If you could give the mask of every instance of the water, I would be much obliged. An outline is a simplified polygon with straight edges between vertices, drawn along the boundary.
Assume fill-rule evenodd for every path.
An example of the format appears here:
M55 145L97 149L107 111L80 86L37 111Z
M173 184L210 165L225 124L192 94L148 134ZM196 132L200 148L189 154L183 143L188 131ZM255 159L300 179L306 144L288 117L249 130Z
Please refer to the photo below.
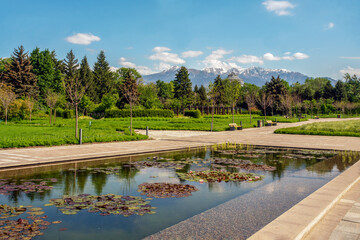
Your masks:
M58 182L47 182L54 188L40 193L36 192L25 193L21 191L14 191L7 195L0 195L0 203L12 206L29 206L43 208L44 215L48 216L47 221L63 221L59 224L48 225L48 229L40 230L45 234L35 239L140 239L145 237L234 198L241 196L253 195L260 199L262 195L274 193L278 196L290 193L287 187L291 183L291 195L279 208L279 203L260 203L256 205L256 200L244 208L255 209L251 214L256 216L256 210L273 208L274 211L269 211L268 216L259 215L259 220L248 229L247 237L302 199L332 179L354 163L359 157L358 153L346 153L339 154L332 151L316 151L269 148L247 147L236 154L232 151L210 150L197 150L103 160L88 161L10 171L0 173L0 179L10 179L22 183L21 179L46 179L55 178ZM85 208L74 215L64 215L56 206L44 206L50 199L61 198L65 195L73 196L84 193L94 195L114 194L118 195L141 196L145 199L137 190L138 185L145 182L157 182L182 183L194 185L200 191L193 192L191 197L161 199L153 198L149 203L152 207L156 207L155 214L135 215L130 216L114 215L102 216L98 213L89 213ZM203 183L180 180L176 172L184 172L210 169L212 165L210 160L217 157L246 159L258 164L264 164L275 167L276 171L249 171L264 176L261 181L251 182L219 182ZM155 156L156 161L177 163L181 160L185 166L181 169L148 167L144 168L138 168L128 163L134 163L138 161L152 161ZM24 213L19 216L7 219L14 220L27 217L28 213ZM222 169L233 172L238 172L239 168L227 167Z

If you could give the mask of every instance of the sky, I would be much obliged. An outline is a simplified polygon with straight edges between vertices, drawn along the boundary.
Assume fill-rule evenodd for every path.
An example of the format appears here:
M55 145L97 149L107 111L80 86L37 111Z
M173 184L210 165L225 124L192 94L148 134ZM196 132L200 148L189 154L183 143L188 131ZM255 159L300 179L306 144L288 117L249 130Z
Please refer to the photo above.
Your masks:
M339 80L347 72L360 75L360 0L291 0L287 1L261 0L131 0L106 1L82 0L77 1L59 0L50 1L46 0L1 0L0 29L0 57L10 57L14 49L22 44L29 53L35 48L55 50L59 59L64 59L68 51L73 50L79 61L86 55L91 65L95 62L100 50L104 51L108 61L112 67L134 67L142 74L149 74L165 70L175 65L198 69L211 68L245 68L253 66L275 69L286 69L300 72L312 77L331 77Z

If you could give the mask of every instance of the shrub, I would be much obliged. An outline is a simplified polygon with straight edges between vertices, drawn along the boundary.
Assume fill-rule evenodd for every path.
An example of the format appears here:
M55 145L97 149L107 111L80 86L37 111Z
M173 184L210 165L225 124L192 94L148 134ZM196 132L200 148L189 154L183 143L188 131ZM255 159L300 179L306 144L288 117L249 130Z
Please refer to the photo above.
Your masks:
M63 116L62 117L67 119L74 118L74 114L75 116L74 111L74 110L67 109L63 111Z
M169 110L160 110L148 109L145 109L141 110L133 110L133 117L162 117L171 118L174 116L173 111ZM130 110L128 109L109 109L105 111L105 117L108 118L123 118L130 117Z
M201 112L198 110L185 110L184 116L186 116L194 118L201 118Z

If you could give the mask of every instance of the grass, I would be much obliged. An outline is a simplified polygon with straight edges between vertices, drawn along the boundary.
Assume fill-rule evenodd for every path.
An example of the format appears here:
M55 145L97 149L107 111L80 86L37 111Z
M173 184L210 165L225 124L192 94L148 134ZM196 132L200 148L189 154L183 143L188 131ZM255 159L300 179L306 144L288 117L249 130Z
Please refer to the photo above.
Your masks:
M320 123L315 123L303 125L304 126L285 128L276 130L275 133L286 134L291 134L314 135L337 136L351 136L360 137L360 120L351 120L347 121L328 122Z

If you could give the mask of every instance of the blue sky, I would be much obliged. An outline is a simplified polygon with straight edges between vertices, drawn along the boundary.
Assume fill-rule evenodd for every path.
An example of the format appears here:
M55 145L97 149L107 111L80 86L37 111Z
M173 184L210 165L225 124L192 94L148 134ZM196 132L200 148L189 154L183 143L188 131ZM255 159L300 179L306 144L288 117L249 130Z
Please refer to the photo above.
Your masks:
M0 57L9 57L14 48L22 44L29 52L36 47L55 49L59 58L63 59L69 50L73 49L79 59L86 55L92 65L96 61L96 57L100 50L104 50L110 65L114 67L134 67L144 74L161 71L173 65L183 65L190 68L202 69L207 67L244 68L252 66L287 69L301 72L310 76L326 76L338 79L346 72L360 75L360 0L292 0L286 1L264 0L170 0L88 1L4 0L1 3L0 27L1 31L0 46Z

